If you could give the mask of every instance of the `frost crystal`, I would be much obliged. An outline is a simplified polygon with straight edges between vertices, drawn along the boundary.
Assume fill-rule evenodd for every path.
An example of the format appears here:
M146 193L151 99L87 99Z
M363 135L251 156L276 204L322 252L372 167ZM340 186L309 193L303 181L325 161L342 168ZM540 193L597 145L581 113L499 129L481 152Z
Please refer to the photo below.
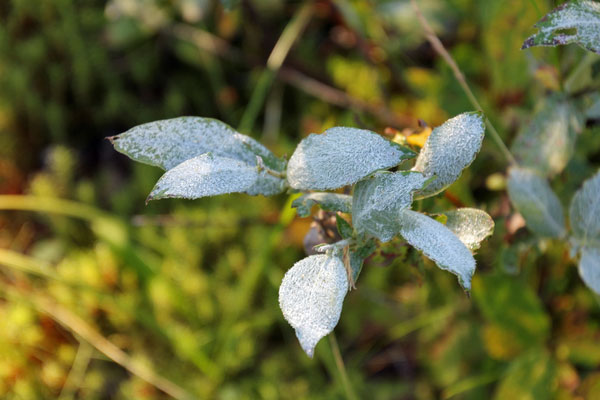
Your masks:
M436 178L422 190L416 193L416 198L422 198L432 196L442 191L455 181L460 175L463 169L470 165L479 151L483 140L485 128L482 114L478 112L470 112L461 114L448 120L442 125L434 129L420 152L413 170L421 172L428 178L434 177Z
M434 261L441 269L447 270L457 275L461 284L465 290L469 291L471 287L471 279L476 267L475 260L467 247L446 226L423 214L409 210L403 210L399 216L400 233L405 240L413 246L424 253L427 257Z
M528 38L523 44L522 50L533 46L550 46L563 45L571 43L576 43L588 50L593 52L600 53L600 4L594 1L582 0L578 0L566 3L554 9L535 25L540 31ZM572 29L576 29L575 33L566 32Z
M389 168L397 165L403 160L413 156L413 152L370 131L353 128L337 127L328 130L322 134L311 134L300 142L289 161L287 169L288 182L292 188L302 190L322 190L333 189L352 184L379 169Z
M397 172L395 173L379 173L356 184L353 197L353 213L352 217L354 226L358 233L373 235L383 242L389 241L396 235L398 230L396 218L401 209L409 208L413 200L413 191L422 188L426 180L423 174L416 172Z
M191 159L184 162L166 172L159 180L147 200L156 200L166 198L181 198L192 199L234 192L241 192L248 191L256 181L258 177L257 169L240 161L228 158L215 156L209 153Z
M312 358L316 344L325 336L331 332L338 323L342 309L343 301L348 290L348 277L342 260L338 257L327 255L312 255L298 262L288 270L283 279L279 291L279 304L285 318L296 331L296 335L304 351Z

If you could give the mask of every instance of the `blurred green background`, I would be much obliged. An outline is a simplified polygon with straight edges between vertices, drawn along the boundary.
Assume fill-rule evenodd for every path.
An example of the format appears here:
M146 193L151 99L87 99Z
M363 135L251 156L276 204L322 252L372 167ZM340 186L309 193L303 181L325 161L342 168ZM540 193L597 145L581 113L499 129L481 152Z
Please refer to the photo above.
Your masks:
M174 397L206 399L346 399L327 339L317 345L315 359L307 358L278 308L277 291L285 271L303 256L302 240L312 219L296 217L287 194L271 198L229 195L192 201L167 200L143 205L161 170L133 162L114 151L105 138L144 122L184 115L216 117L265 143L276 155L290 155L300 138L336 125L361 127L388 134L417 127L419 118L434 127L453 115L473 109L450 71L425 40L408 0L231 1L229 10L212 0L1 0L0 13L0 399L164 399ZM464 205L485 209L496 221L495 234L481 247L470 299L454 279L398 240L387 245L368 260L355 290L348 294L336 333L352 386L360 399L600 399L600 302L580 280L566 243L534 238L511 208L504 189L506 165L493 141L486 139L480 156L445 195L425 200L418 207L432 213ZM560 86L565 75L585 54L579 47L518 50L537 20L559 2L543 0L481 1L474 0L420 0L423 11L467 77L487 113L507 143L531 117L535 104ZM600 166L600 124L590 119L577 141L576 155L552 185L566 206L575 189ZM304 9L309 19L280 68L266 69L268 57L290 20Z

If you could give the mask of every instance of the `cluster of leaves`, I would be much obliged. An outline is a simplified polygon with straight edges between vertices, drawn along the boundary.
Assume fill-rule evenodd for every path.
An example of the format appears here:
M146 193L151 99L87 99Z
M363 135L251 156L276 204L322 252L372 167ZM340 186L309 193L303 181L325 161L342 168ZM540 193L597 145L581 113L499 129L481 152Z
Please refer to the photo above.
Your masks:
M364 261L373 251L373 238L385 243L399 235L434 261L439 267L457 275L463 288L469 292L476 263L471 253L493 230L493 220L483 211L465 208L444 214L445 225L423 214L410 210L413 199L433 196L447 188L474 159L482 144L485 129L482 113L465 113L449 120L431 133L411 170L388 171L416 155L412 150L366 130L343 127L332 128L320 135L312 134L301 141L287 163L250 137L241 134L219 121L197 117L184 117L143 124L110 139L117 150L137 161L167 169L147 199L177 198L194 199L215 195L238 192L254 195L275 195L289 188L294 191L331 190L354 184L352 196L325 192L311 192L298 198L292 205L306 215L313 203L322 205L324 209L351 214L352 226L338 215L339 233L344 240L318 248L326 255L313 255L295 264L284 277L279 291L279 303L285 317L294 329L303 348L311 358L319 340L333 330L339 320L345 295L357 279Z
M565 239L568 233L563 207L547 180L562 172L573 155L577 138L587 117L595 118L594 109L599 94L593 90L589 100L583 101L567 87L563 93L555 94L543 99L535 112L530 124L523 127L511 147L520 166L509 169L508 192L513 203L525 219L529 228L541 237ZM572 246L572 256L579 255L579 268L582 279L591 289L600 294L600 222L598 215L600 204L600 170L573 195L569 211L571 235L569 241ZM523 49L535 46L552 46L576 43L590 51L600 53L600 4L592 1L579 0L564 4L547 14L536 26L541 31L525 41ZM573 33L564 33L569 29L574 29Z

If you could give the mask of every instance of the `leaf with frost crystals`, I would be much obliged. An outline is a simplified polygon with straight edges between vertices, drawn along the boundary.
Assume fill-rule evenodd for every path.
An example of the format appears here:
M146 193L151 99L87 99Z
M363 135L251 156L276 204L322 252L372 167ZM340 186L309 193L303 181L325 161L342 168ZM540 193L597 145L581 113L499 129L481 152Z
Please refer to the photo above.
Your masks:
M588 50L600 54L600 4L594 1L584 0L578 0L565 3L556 8L542 18L535 26L540 32L531 36L523 44L522 49L526 49L534 46L554 46L575 43Z
M184 162L166 172L159 180L147 200L156 200L166 198L177 198L194 199L203 197L235 192L245 192L251 190L258 177L257 168L240 161L228 158L215 156L209 153L191 159Z
M595 248L587 247L582 250L581 257L579 264L579 272L582 279L588 287L598 294L600 294L600 248Z
M511 151L521 166L531 168L546 176L551 176L561 172L571 158L574 152L577 133L581 128L583 117L568 99L557 96L552 96L541 100L530 123L524 126L518 134L511 147Z
M325 336L333 331L339 320L344 299L348 290L348 276L343 262L339 257L328 255L312 255L298 262L288 270L283 279L279 291L279 304L285 318L296 331L296 335L304 351L312 358L316 344Z
M511 168L509 172L508 185L508 193L512 203L519 212L524 218L529 229L541 236L548 237L562 237L565 233L565 225L562 205L556 195L552 190L546 180L534 171L522 168Z
M495 224L492 218L485 212L481 210L472 208L460 208L455 210L443 213L446 217L446 221L445 226L451 231L472 251L477 250L484 239L493 234Z
M398 233L398 226L396 220L398 213L412 204L414 191L423 187L426 180L422 173L416 172L398 172L394 173L382 172L358 182L354 188L352 221L355 228L359 234L368 234L376 237L384 243L390 240Z
M159 167L168 170L187 160L208 152L216 156L226 157L242 161L250 165L256 165L256 156L260 156L267 167L280 172L285 169L285 162L277 157L265 147L253 139L237 132L225 123L211 118L193 117L180 117L147 123L137 126L119 135L109 138L113 144L116 150L137 161Z
M300 142L289 161L287 169L287 179L292 188L300 190L324 190L337 188L354 183L380 169L385 169L396 166L406 159L413 157L414 153L409 149L387 140L375 133L367 130L343 127L334 127L321 134L311 134Z
M483 113L479 112L466 112L450 119L440 126L435 128L432 132L418 156L413 170L421 172L428 178L436 177L433 181L421 190L415 193L415 198L419 199L432 196L442 191L456 181L461 174L463 169L470 165L481 148L485 129Z
M261 158L265 166L274 171L281 173L285 170L285 161L278 158L265 147L250 137L240 134L223 122L211 118L191 117L181 117L171 119L156 121L137 126L119 135L109 138L117 151L121 152L136 161L148 164L169 170L190 159L209 152L216 156L240 161L250 166L257 166L257 156ZM253 187L248 190L248 194L274 195L282 192L285 188L285 180L277 178L262 171L258 176Z
M344 213L350 213L352 210L352 197L353 196L333 193L324 193L317 192L313 193L307 193L296 199L292 203L292 208L297 208L297 212L300 217L305 217L310 215L310 212L313 205L318 204L324 211L340 211Z
M411 245L424 253L424 255L431 259L442 269L447 270L458 276L459 281L462 287L468 292L471 287L471 279L476 267L475 260L469 250L458 237L445 226L437 221L423 214L411 210L405 209L398 215L399 231L400 235Z
M600 170L592 178L588 179L576 193L573 198L570 208L570 219L571 227L577 243L581 246L587 246L592 245L600 248Z

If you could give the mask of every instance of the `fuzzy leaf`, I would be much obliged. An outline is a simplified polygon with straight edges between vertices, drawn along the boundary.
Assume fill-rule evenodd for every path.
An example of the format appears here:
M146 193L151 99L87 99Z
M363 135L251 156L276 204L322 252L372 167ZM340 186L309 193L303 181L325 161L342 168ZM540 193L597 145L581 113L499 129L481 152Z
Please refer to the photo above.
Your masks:
M472 208L460 208L455 210L443 213L447 217L445 226L451 231L472 251L476 250L480 247L480 243L487 237L492 235L494 230L494 220L484 211Z
M588 50L600 54L600 4L594 1L584 0L575 0L575 1L564 3L547 14L534 26L540 31L528 38L523 44L522 49L526 49L535 46L554 46L575 43Z
M288 270L283 279L279 291L279 304L285 318L296 331L296 335L304 351L312 358L316 344L325 336L333 331L339 320L342 309L344 299L348 290L348 276L343 261L336 256L324 255L312 255L298 262Z
M354 183L380 169L385 169L398 165L401 161L413 157L414 153L409 149L387 140L371 131L353 128L341 127L334 127L321 134L311 134L300 142L289 161L287 169L288 182L292 188L300 190L324 190L337 188Z
M235 159L251 165L256 165L256 156L260 156L267 167L280 172L285 169L285 161L278 158L265 147L253 139L237 132L225 123L211 118L193 117L181 117L147 123L135 127L119 135L109 138L117 151L121 152L136 161L160 167L166 170L171 169L182 162L210 151L213 155Z
M450 119L440 126L434 129L418 156L413 170L421 172L428 178L436 177L433 181L421 190L416 192L415 197L420 198L430 197L442 191L458 179L463 169L470 165L479 151L483 140L485 128L483 114L479 112L467 112Z
M353 210L352 217L354 226L359 234L369 234L384 242L391 240L398 232L397 216L399 212L412 204L414 191L423 187L426 180L422 173L416 172L398 172L394 173L382 172L358 182L355 187L353 197Z
M346 213L350 213L352 210L352 196L340 194L315 192L316 193L311 193L305 194L293 201L291 207L297 208L297 212L300 217L304 217L309 216L313 205L318 204L324 211L340 211Z
M414 247L423 252L423 254L432 260L442 269L447 270L458 276L459 282L465 290L469 291L471 287L471 279L476 267L475 260L469 250L460 240L456 235L449 230L446 226L423 214L406 209L401 212L398 220L400 233L405 240Z
M596 293L600 295L600 248L587 247L582 249L579 265L579 272L582 279L587 286Z
M545 179L532 170L521 168L511 168L509 172L508 185L508 193L511 200L516 209L520 212L526 221L527 225L532 231L541 236L548 237L562 237L565 233L565 224L563 210L559 200Z
M261 158L266 167L280 173L285 170L285 161L276 157L272 152L253 139L237 132L223 122L211 118L191 117L181 117L172 119L162 120L139 125L122 134L109 138L117 151L121 152L136 161L159 167L168 170L190 159L209 152L218 157L223 157L244 162L250 166L257 166L257 156ZM253 195L259 194L272 195L282 192L285 188L285 181L267 174L263 171L258 177L252 189L247 192Z
M521 166L533 169L545 176L552 176L562 171L572 156L574 151L577 133L581 128L581 121L582 117L569 100L557 96L553 96L545 99L538 104L532 120L519 133L512 145L511 150Z
M570 221L573 234L579 246L587 246L592 245L600 248L600 170L592 178L588 179L576 193L573 198L570 208Z
M191 159L184 162L166 172L159 180L147 200L155 200L167 198L177 198L194 199L203 197L235 192L248 192L256 182L259 175L256 168L238 160L217 156L207 153Z

